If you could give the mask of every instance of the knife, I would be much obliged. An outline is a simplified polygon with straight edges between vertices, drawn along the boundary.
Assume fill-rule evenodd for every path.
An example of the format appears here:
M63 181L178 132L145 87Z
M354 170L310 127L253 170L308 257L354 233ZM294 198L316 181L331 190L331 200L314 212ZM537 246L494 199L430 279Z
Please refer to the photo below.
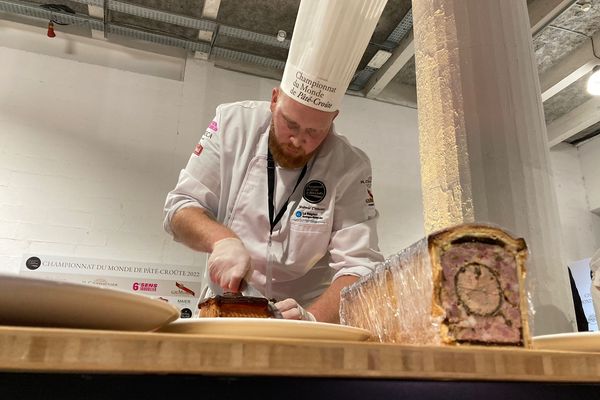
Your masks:
M247 283L246 279L242 279L242 280L239 286L239 291L242 295L252 297L258 297L265 298L265 297L262 293L252 286Z

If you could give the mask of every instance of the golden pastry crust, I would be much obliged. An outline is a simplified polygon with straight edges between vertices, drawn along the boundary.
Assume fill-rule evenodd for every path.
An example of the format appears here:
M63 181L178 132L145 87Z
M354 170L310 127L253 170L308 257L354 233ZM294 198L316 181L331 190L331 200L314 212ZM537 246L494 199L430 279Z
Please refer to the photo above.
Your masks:
M268 299L259 297L251 297L231 293L227 293L211 297L199 303L199 317L236 317L259 318L274 318L275 316L272 308L269 304Z

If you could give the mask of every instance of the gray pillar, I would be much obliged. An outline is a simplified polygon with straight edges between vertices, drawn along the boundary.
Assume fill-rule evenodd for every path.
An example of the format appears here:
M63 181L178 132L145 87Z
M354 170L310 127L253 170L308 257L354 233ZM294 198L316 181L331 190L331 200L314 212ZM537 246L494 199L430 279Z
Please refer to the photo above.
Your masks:
M546 131L527 8L525 0L413 0L413 8L421 166L425 228L429 232L454 224L473 221L493 223L527 240L531 255L528 264L528 279L535 311L533 331L536 335L572 331L574 327L574 314L566 266L561 257L558 213L550 168Z

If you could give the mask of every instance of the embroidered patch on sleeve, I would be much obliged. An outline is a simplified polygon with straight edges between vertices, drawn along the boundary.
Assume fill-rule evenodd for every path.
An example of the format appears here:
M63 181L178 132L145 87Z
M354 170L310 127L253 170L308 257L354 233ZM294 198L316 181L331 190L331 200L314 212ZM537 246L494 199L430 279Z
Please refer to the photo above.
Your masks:
M207 142L211 141L213 137L218 131L218 124L216 120L212 120L211 122L202 136L199 143L195 146L194 153L198 157L202 152L204 147L208 144Z

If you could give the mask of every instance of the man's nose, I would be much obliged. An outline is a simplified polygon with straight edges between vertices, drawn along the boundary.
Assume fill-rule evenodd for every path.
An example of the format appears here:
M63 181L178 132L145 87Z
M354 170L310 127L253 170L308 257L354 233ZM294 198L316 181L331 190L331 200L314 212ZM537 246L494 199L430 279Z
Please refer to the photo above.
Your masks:
M298 147L302 146L303 140L300 136L301 136L301 134L299 135L294 135L290 136L290 142L291 142L293 146Z

